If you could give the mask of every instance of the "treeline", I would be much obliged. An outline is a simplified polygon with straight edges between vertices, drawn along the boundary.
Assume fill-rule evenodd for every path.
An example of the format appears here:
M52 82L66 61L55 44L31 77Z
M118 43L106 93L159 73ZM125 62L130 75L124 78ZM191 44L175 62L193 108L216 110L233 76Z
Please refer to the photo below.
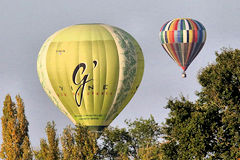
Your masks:
M191 102L182 96L178 99L170 99L165 107L170 110L169 116L164 123L158 124L151 115L148 119L139 118L133 121L127 120L125 121L127 128L114 128L110 127L104 130L102 134L92 133L82 126L66 127L61 134L58 134L54 122L48 122L45 130L47 139L40 139L40 145L37 149L31 147L28 132L28 122L24 113L24 105L20 96L16 96L16 105L11 99L9 95L6 96L3 107L2 126L2 136L3 140L0 153L1 159L12 160L30 160L34 159L39 160L98 160L103 159L118 160L126 160L130 159L139 160L203 160L201 159L216 160L220 159L227 160L235 160L240 157L240 50L224 49L220 54L216 52L216 62L204 68L199 72L198 77L199 82L202 88L197 94L198 98L195 102Z

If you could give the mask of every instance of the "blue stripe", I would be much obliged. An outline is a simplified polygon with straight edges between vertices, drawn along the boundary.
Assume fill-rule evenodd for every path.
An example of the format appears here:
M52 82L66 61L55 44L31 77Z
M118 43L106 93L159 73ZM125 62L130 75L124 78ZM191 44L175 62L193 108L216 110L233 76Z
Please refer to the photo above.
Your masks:
M180 30L183 30L183 26L184 20L180 20L181 25Z
M201 30L205 30L204 26L199 22L195 20L194 21L198 26L200 31Z
M198 42L202 43L203 41L203 32L205 31L201 30L199 31L200 33L200 39L199 37L200 41Z
M167 23L163 26L162 31L164 31L166 26L168 23Z
M194 24L195 22L197 26L197 30L201 30L201 25L199 25L199 22L198 24L196 20L192 20L194 21Z
M164 26L162 29L162 31L165 31L165 28L170 21L168 21Z
M188 21L190 20L186 20L189 26L189 30L193 29L192 28L192 26L190 22Z
M167 35L167 31L165 31L165 40L167 44L168 42Z
M181 43L182 42L181 31L178 31L177 34L178 39L178 43Z

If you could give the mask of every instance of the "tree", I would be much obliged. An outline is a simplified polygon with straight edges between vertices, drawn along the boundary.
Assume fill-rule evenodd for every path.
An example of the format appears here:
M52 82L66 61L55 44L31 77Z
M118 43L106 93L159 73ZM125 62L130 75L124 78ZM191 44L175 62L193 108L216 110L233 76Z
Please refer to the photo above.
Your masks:
M87 160L98 159L99 154L97 154L99 147L98 149L97 138L97 134L95 133L90 132L86 127L78 125L74 128L72 128L68 126L63 130L63 134L60 138L62 146L62 153L60 150L58 146L59 142L59 139L56 134L55 123L53 122L48 122L46 127L47 141L45 139L41 139L40 144L40 149L34 151L35 158L38 160L57 160L61 159L66 160L83 160L81 159Z
M107 158L111 160L118 159L127 159L128 156L134 156L136 153L133 148L132 143L132 137L130 136L128 130L127 132L125 128L119 129L118 127L112 128L114 127L109 127L105 129L100 138L102 142L101 147L101 155L103 156L102 159L105 158Z
M58 144L59 146L59 138L57 136L55 127L55 123L53 120L52 122L48 122L46 126L45 130L47 137L47 142L46 140L42 138L40 141L40 150L35 150L34 153L36 159L39 160L58 160L62 157L61 156L60 150Z
M98 149L97 140L97 136L96 134L89 131L86 127L79 125L78 124L74 130L74 137L75 143L73 151L74 160L81 160L83 159L88 160L97 159L97 153Z
M16 117L16 113L17 113L15 104L12 101L10 95L7 95L4 102L3 113L3 115L1 119L2 121L2 132L3 142L1 146L1 158L8 160L15 159L19 158L20 154L20 148L18 143L17 134L17 127L16 122L17 124Z
M74 150L75 142L73 130L70 126L67 126L63 131L63 135L61 136L62 152L63 156L62 159L65 160L73 160L74 158Z
M33 156L32 150L30 146L30 142L28 136L25 136L25 137L22 144L21 148L22 154L22 160L30 160L34 157Z
M56 134L55 123L53 120L52 122L48 122L46 127L46 131L48 142L48 160L59 160L60 158L60 151L58 146L59 142L59 139Z
M28 130L28 126L29 124L25 115L24 103L19 95L16 96L17 106L17 112L18 130L18 141L21 147L20 148L20 149L22 160L28 160L32 159L32 152L29 139Z
M211 129L211 122L215 122L217 116L215 110L211 110L208 112L200 108L196 105L182 97L181 100L169 100L167 106L164 108L170 109L169 118L167 118L165 123L162 128L162 132L165 143L162 144L161 147L164 152L164 159L202 159L207 156L209 152L212 152L212 146L211 141L213 137L213 133Z
M169 118L167 118L162 128L162 133L166 142L160 145L163 153L163 159L223 159L228 160L235 159L240 157L240 100L240 50L223 49L221 54L216 53L216 63L207 66L206 68L202 69L198 76L199 83L202 85L202 90L197 93L198 97L197 101L193 103L187 100L183 97L179 100L169 100L166 108L170 109Z
M1 146L1 158L3 159L10 160L14 159L27 160L31 160L32 158L32 154L28 133L28 122L25 115L23 102L19 95L17 97L16 95L17 104L17 108L14 102L12 102L10 95L7 95L4 102L3 113L3 115L1 119L2 121L2 134L3 142Z
M236 49L222 49L222 54L216 53L216 64L210 65L202 70L198 77L199 82L202 86L202 91L198 93L199 97L199 103L206 106L213 107L217 109L219 118L216 126L214 126L215 133L214 134L214 138L215 144L214 149L214 153L211 157L213 158L232 159L240 158L240 100L240 50Z
M138 155L139 159L144 160L162 160L162 155L160 147L161 147L160 144L155 144L150 146L139 148L138 151Z
M146 119L140 118L139 120L138 118L132 122L130 120L126 120L125 122L128 126L128 130L133 140L133 145L136 150L140 149L138 148L143 148L152 146L158 143L158 139L160 138L161 133L159 124L157 123L152 115L150 115L150 118Z
M109 128L105 129L101 137L102 145L101 150L101 154L105 157L103 158L114 159L126 159L133 158L137 160L138 159L146 159L148 158L149 160L154 159L160 159L160 148L156 146L160 145L159 144L159 139L161 134L160 131L160 127L157 122L156 123L154 119L151 115L149 119L145 119L141 118L134 121L126 120L125 122L127 125L127 129L123 128L120 129L116 127L117 128Z
M46 140L42 138L41 140L40 138L40 150L36 150L34 151L34 155L36 160L44 160L48 159L48 154L49 148L47 143Z

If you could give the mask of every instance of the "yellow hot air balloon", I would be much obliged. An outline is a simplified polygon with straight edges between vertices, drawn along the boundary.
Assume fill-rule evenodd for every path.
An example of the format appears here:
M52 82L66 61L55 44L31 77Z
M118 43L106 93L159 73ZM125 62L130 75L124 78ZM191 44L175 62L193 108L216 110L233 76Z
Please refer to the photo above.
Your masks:
M116 27L103 24L81 24L67 27L55 33L47 39L41 48L38 56L37 65L37 69L40 81L44 90L59 109L75 124L86 125L90 130L99 131L110 124L114 119L124 108L134 95L142 79L144 67L144 58L140 47L134 38L126 32Z

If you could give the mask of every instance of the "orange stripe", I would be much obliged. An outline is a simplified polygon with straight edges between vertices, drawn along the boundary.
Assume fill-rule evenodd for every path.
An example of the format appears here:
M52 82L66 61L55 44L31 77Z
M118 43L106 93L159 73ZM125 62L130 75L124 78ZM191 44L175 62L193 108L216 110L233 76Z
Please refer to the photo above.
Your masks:
M172 31L168 31L169 35L169 42L167 43L174 43L174 31L170 30Z
M174 29L174 25L176 21L172 21L171 25L170 23L169 31L175 30Z

